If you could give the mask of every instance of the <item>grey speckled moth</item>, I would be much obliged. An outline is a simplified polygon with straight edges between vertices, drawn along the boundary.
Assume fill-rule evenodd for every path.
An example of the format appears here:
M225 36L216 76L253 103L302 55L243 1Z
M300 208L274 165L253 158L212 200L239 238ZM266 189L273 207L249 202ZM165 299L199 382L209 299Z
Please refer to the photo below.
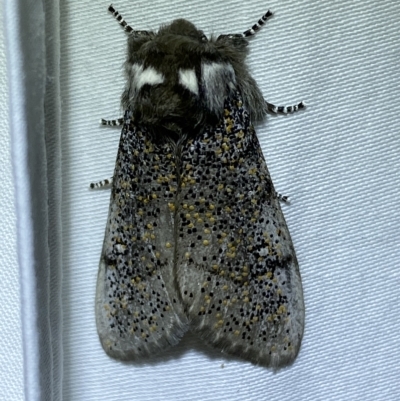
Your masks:
M257 138L250 119L261 120L267 112L291 113L304 107L303 103L287 107L278 107L266 102L245 64L248 40L272 14L268 12L250 29L241 34L223 35L209 39L189 21L179 19L161 27L158 32L133 30L111 5L109 9L128 34L128 49L125 67L127 83L121 100L125 115L120 120L103 121L104 125L123 125L113 179L91 185L97 187L112 182L110 207L98 276L96 300L96 317L99 336L103 347L110 356L124 360L137 359L155 354L177 343L189 328L217 349L261 365L277 368L292 363L299 350L304 328L304 307L300 274L294 248Z

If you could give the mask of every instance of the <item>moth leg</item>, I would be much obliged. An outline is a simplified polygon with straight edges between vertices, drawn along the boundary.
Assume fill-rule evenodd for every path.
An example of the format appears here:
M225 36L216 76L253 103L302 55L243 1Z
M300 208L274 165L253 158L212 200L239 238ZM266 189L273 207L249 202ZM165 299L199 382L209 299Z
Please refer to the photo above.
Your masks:
M91 189L96 189L111 186L113 182L113 177L111 177L106 179L105 179L101 181L95 183L91 183L90 186Z
M258 21L256 24L255 24L249 29L243 32L242 35L244 37L254 36L261 28L265 23L273 14L269 9Z
M278 200L284 203L289 204L290 204L290 198L287 196L277 192L276 193L275 195Z
M277 106L273 104L266 101L265 100L266 110L266 111L271 113L274 114L289 114L305 108L306 106L304 102L303 101L295 105L287 106Z
M101 119L100 122L101 125L110 126L119 126L123 125L124 121L124 118L117 118L119 119L109 120Z

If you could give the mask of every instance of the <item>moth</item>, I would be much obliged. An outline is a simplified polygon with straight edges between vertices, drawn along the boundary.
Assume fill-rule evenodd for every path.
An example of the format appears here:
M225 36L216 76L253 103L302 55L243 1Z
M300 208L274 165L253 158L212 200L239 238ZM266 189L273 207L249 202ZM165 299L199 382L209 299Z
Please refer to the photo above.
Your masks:
M101 122L105 125L123 125L113 178L91 185L96 187L112 183L110 206L98 275L96 297L96 317L98 333L104 350L112 357L124 360L134 360L154 355L176 344L189 329L212 346L226 353L261 365L277 368L291 363L298 353L304 330L304 306L299 268L291 238L280 207L280 197L274 189L252 122L263 119L267 113L289 113L304 108L303 103L287 107L278 107L266 101L246 66L248 38L254 35L272 14L269 10L253 27L241 34L228 34L208 38L188 20L178 19L161 27L158 32L134 30L111 5L109 9L128 35L128 47L125 65L126 86L122 96L123 118Z

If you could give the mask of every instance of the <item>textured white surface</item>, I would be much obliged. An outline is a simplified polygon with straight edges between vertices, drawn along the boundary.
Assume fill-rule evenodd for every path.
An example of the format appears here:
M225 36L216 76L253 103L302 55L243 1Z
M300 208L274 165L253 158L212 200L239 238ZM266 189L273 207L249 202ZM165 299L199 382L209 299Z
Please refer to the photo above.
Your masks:
M0 399L12 401L19 401L23 399L23 360L20 309L18 270L16 247L16 221L14 199L14 189L11 162L11 153L9 131L9 117L7 77L5 41L3 28L0 32L0 168L1 176L0 205L0 278L1 287L0 296ZM3 26L3 5L0 1L0 25Z
M112 175L120 131L99 127L98 119L120 117L119 99L123 86L122 64L125 56L125 35L106 10L108 2L70 1L61 3L61 61L63 189L63 266L64 360L63 394L65 400L293 400L397 400L400 396L399 298L400 220L399 194L400 174L399 116L400 104L398 100L400 27L400 1L325 1L271 0L261 3L257 0L200 2L192 0L164 1L119 0L114 5L134 28L151 29L178 17L186 17L207 33L241 32L246 29L269 8L276 14L252 41L249 62L255 77L268 101L278 104L292 104L304 99L310 108L293 116L271 118L257 129L277 190L291 196L292 205L284 210L297 252L304 284L306 308L306 329L302 349L294 365L277 373L223 356L201 344L194 335L186 336L180 345L154 360L131 364L114 361L103 352L97 337L94 315L95 281L108 208L109 191L88 191L88 184Z

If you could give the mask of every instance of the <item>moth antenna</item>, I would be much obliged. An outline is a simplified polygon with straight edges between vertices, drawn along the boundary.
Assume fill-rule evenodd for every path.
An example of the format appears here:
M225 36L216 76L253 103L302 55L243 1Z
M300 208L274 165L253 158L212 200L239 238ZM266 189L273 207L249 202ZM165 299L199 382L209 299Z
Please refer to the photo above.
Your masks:
M129 25L127 23L123 18L121 14L116 10L115 9L112 4L108 7L108 11L113 14L114 17L121 26L123 27L124 31L129 33L133 31L133 28Z
M255 24L249 29L243 32L242 35L243 37L247 37L254 36L261 28L266 22L273 14L269 9L258 21L256 24Z
M266 107L266 111L275 114L288 114L293 113L306 107L305 103L303 101L295 105L289 106L277 106L273 104L266 101L265 100Z

